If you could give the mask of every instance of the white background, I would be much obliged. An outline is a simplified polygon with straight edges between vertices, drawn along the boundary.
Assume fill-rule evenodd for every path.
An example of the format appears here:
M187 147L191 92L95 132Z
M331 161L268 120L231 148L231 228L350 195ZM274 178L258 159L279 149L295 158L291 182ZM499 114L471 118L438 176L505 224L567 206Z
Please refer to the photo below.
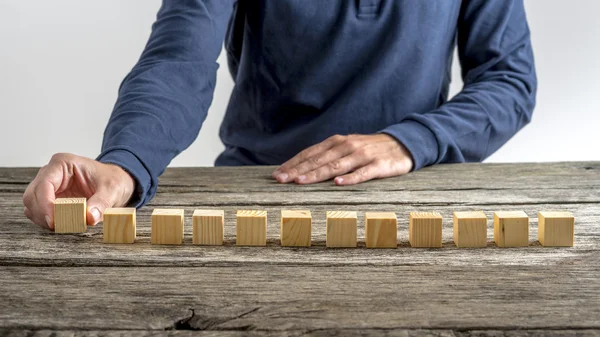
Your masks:
M104 128L116 99L118 85L137 60L144 46L160 4L160 0L113 0L91 1L65 0L42 1L0 0L0 166L39 166L45 164L54 152L70 152L90 157L98 156ZM526 0L536 58L539 81L538 103L532 123L486 161L491 162L508 162L600 160L600 131L600 21L596 19L600 9L600 0ZM172 162L170 166L210 166L223 147L217 134L233 84L221 54L216 93L209 115L196 142ZM452 90L453 94L461 89L459 70L455 64Z

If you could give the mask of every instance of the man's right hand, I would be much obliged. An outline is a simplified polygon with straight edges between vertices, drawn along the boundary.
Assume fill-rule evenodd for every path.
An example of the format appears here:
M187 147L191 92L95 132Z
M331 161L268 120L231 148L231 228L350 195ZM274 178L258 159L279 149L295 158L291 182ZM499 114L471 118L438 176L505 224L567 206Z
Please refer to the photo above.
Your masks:
M54 202L56 198L83 197L87 198L87 221L88 225L94 225L101 221L104 210L109 207L118 207L125 206L131 198L135 188L135 180L124 170L119 166L101 163L92 159L63 153L54 155L48 164L40 169L35 179L30 183L23 196L24 214L35 223L44 227L54 229Z

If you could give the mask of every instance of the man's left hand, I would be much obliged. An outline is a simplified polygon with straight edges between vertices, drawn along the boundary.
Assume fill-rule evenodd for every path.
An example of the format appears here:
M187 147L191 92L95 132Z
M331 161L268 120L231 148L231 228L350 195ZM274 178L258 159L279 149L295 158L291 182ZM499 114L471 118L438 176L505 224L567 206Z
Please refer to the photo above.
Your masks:
M410 172L413 166L413 161L408 150L394 138L386 134L376 134L374 135L350 135L346 136L338 135L333 136L320 143L310 147L304 150L280 166L272 175L280 183L294 182L298 184L308 184L320 182L333 178L336 185L351 185L377 178L383 178L401 175Z

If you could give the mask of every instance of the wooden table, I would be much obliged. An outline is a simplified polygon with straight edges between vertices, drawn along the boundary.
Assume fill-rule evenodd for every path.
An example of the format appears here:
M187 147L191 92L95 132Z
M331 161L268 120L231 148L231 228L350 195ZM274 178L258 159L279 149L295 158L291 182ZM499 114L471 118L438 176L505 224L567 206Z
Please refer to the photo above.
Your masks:
M159 193L150 205L138 211L138 239L134 245L103 245L101 224L80 235L56 235L33 225L22 214L21 194L38 169L0 168L0 335L69 335L82 329L84 333L111 336L133 333L138 336L169 334L211 336L271 335L276 336L365 336L410 336L422 333L434 336L576 336L600 336L600 162L540 164L472 164L439 166L398 178L380 180L349 187L336 187L330 182L309 186L279 185L270 180L271 168L196 168L168 169L161 179ZM452 242L452 211L483 209L490 219L496 210L524 210L531 218L530 247L514 249L499 249L492 242L492 221L489 222L487 249L457 249ZM359 241L364 239L364 211L395 211L399 219L399 249L367 250L362 241L357 249L325 249L325 210L359 210ZM545 248L537 243L537 210L565 209L576 215L575 248ZM186 209L186 243L177 247L149 245L150 213L154 207L178 207ZM305 249L279 247L279 211L284 208L310 209L314 214L313 247ZM443 249L418 249L408 247L408 213L412 211L439 211L444 217ZM225 209L225 247L199 247L191 245L191 212L198 208ZM264 209L268 211L268 247L235 247L235 211L239 209Z

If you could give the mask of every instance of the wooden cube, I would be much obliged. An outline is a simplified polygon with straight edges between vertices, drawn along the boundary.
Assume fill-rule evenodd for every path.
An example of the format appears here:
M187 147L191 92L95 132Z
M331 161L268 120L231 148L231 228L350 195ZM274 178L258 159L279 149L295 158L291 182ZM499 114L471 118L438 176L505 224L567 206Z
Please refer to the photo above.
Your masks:
M437 248L442 247L442 216L436 212L411 212L409 222L409 242L411 247L428 248Z
M498 247L525 247L529 245L529 218L525 212L521 211L503 211L503 212L494 212L494 240Z
M179 245L183 243L184 235L184 209L155 209L152 214L151 219L151 244L175 245Z
M193 227L193 244L198 245L222 245L224 238L224 210L195 210L192 217Z
M348 248L357 247L357 213L353 211L328 211L326 214L326 247Z
M82 233L86 232L87 228L86 215L87 211L86 206L86 198L59 198L55 200L54 207L55 233Z
M266 246L267 216L267 211L260 211L238 210L236 218L236 246Z
M561 212L543 211L538 213L538 241L544 246L568 247L574 245L574 215L570 212Z
M136 208L107 208L103 215L103 243L134 243L136 236Z
M454 212L454 217L453 228L455 245L460 248L467 247L487 247L487 227L488 219L482 211L477 211L475 212Z
M299 210L282 210L281 213L280 236L282 246L286 246L307 247L311 246L312 222L311 212L307 210L297 211Z
M365 212L365 242L367 248L397 248L397 218L395 213L391 212Z

